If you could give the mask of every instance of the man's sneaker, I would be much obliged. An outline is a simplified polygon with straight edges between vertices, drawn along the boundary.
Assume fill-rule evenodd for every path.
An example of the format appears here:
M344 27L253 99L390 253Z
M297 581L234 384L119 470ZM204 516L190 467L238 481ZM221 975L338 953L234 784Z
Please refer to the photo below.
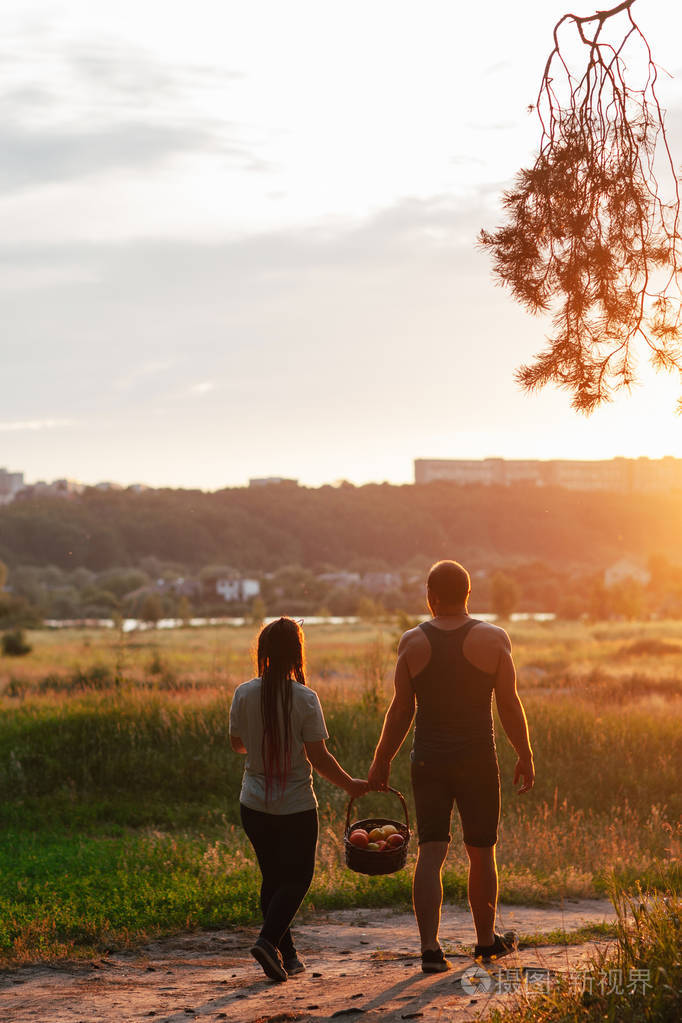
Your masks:
M434 950L424 950L421 955L422 969L423 973L436 973L445 972L451 969L451 965L444 956L441 948Z
M264 938L259 938L249 951L261 966L266 975L271 979L277 981L287 981L287 973L283 966L279 950Z
M517 950L518 948L518 935L516 931L508 930L502 935L495 933L493 944L487 946L475 944L474 956L475 960L484 962L496 960Z
M306 970L306 965L295 952L293 956L284 959L284 969L289 977L302 973Z

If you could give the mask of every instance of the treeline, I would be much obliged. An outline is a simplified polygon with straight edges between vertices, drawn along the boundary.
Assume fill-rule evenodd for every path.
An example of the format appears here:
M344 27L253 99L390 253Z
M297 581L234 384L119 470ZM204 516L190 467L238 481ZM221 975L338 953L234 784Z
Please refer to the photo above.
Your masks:
M387 613L424 611L424 578L430 564L440 557L456 557L469 567L473 581L472 610L507 615L515 611L547 611L565 618L634 618L652 615L682 617L682 572L677 545L682 516L682 497L607 495L522 487L493 488L436 483L425 486L388 486L300 488L287 485L206 493L192 491L102 492L92 489L73 499L20 500L0 510L0 629L49 619L133 617L152 621L162 617L283 614L380 616ZM232 572L258 580L261 594L244 602L226 603L215 590L215 580ZM604 569L625 557L637 559L647 573L606 583Z
M632 495L573 492L557 488L464 486L442 482L421 486L374 485L306 488L283 484L264 488L238 488L209 493L188 490L108 491L89 489L77 498L20 500L0 509L0 559L8 565L53 565L66 571L81 567L96 572L124 566L135 567L148 556L195 571L208 564L225 564L245 573L266 573L294 563L314 572L330 567L344 569L356 560L372 560L392 568L413 563L418 566L441 557L454 557L468 565L492 569L501 563L539 561L564 569L599 571L626 555L647 559L652 552L667 555L677 551L682 523L682 495Z

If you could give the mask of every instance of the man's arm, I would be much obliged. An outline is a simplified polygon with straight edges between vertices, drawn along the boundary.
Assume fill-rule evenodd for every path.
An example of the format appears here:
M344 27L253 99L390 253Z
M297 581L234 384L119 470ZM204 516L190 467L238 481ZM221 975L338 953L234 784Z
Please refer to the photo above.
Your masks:
M524 709L516 688L516 675L511 648L511 643L507 634L501 629L500 654L496 674L495 691L496 701L499 717L505 731L518 756L513 782L516 785L522 777L524 781L518 790L519 794L527 792L533 787L535 775L533 757L531 748L527 721Z
M394 679L394 695L385 717L381 735L375 753L373 762L368 773L369 789L382 790L387 788L389 779L391 762L405 739L413 719L415 710L415 696L407 661L406 649L409 641L409 634L404 634L400 641Z

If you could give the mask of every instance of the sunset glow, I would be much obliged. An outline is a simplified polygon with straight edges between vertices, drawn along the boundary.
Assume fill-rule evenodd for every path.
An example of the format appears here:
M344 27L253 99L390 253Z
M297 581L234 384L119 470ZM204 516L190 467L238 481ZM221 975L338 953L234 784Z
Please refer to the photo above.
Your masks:
M203 0L189 8L155 2L102 5L12 0L4 10L3 110L5 165L0 177L0 225L3 240L0 297L5 392L0 420L0 463L25 472L28 480L59 477L209 488L245 484L250 475L284 474L313 485L340 479L410 481L415 457L596 458L682 453L682 421L672 413L681 389L673 378L653 375L642 352L640 386L588 419L577 417L563 393L521 394L513 370L537 351L552 323L530 317L493 283L489 259L475 247L478 230L500 222L500 193L538 145L538 124L526 107L534 101L554 22L564 2L532 0L523 19L506 3L464 9L446 2L322 5L311 2L236 4ZM682 163L681 11L662 0L650 0L638 14L662 68L660 85L672 150Z

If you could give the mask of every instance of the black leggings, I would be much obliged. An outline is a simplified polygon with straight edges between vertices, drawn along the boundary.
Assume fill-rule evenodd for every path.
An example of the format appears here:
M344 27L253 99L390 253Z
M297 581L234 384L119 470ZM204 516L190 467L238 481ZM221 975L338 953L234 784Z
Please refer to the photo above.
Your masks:
M285 960L296 953L290 930L290 926L311 884L314 872L318 827L317 809L312 809L297 813L284 815L270 814L254 810L240 803L241 820L245 831L255 850L262 876L260 902L264 921L260 936L279 948Z

